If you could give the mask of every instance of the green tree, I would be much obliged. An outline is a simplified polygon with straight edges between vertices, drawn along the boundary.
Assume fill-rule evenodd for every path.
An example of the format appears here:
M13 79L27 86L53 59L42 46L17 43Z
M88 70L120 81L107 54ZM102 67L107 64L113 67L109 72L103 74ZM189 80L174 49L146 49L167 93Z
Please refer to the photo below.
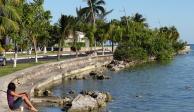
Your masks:
M17 23L20 19L20 17L16 9L17 5L18 5L20 0L0 0L0 13L1 11L0 16L0 35L3 36L1 35L7 33L5 32L12 30L10 31L15 31L19 29L18 23Z
M33 2L28 3L24 4L24 8L23 13L24 11L23 17L23 21L25 25L25 28L27 36L32 42L34 47L35 55L35 60L36 64L38 62L37 49L38 38L39 38L44 34L45 36L45 33L48 34L48 25L50 17L49 16L45 16L45 13L47 13L47 11L45 11L43 7L43 2L45 1L41 0L33 0Z
M79 12L78 10L78 15L82 16L83 19L87 22L89 22L93 24L93 30L94 31L95 28L96 30L95 26L96 28L96 18L100 16L100 15L104 15L106 11L105 12L104 4L105 6L105 1L103 0L87 0L87 5L89 6L82 8L80 8ZM96 38L94 36L92 37L94 37L95 43L95 50L96 48ZM91 34L91 33L95 33L95 32L90 32L90 34L88 35L93 35L95 34ZM90 36L91 38L92 36Z
M60 60L60 54L61 56L60 52L61 54L61 49L64 45L65 38L66 40L70 34L73 34L74 37L76 35L74 35L75 33L71 30L73 30L76 23L76 18L72 16L62 15L61 16L61 17L59 21L60 33L60 37L58 43L59 48L58 51L58 60Z
M104 14L106 12L104 7L103 6L105 5L105 1L103 0L87 0L87 5L89 6L80 9L79 11L79 15L86 18L83 18L88 22L93 23L95 26L96 22L96 17L101 14Z

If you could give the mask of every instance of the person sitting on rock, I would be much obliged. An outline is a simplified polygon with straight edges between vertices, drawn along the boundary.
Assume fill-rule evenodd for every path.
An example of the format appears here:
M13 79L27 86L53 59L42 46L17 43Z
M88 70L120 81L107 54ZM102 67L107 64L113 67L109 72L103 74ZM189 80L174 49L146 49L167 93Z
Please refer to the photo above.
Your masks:
M16 88L15 84L11 82L11 83L8 84L7 95L7 99L9 107L11 110L15 110L19 109L23 102L25 102L25 103L28 107L29 110L36 112L38 111L32 104L30 101L28 96L27 93L17 93L15 92ZM14 99L17 98L16 100Z

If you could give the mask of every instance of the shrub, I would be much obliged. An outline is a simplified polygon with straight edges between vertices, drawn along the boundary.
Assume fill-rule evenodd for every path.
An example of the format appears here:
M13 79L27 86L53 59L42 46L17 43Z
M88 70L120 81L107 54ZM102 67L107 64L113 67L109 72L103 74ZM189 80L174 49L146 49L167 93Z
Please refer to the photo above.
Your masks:
M147 59L148 56L147 53L143 48L139 47L131 47L131 48L126 45L128 44L124 44L124 45L117 47L117 49L115 51L114 55L114 59L118 60L129 61L139 60L143 60Z
M14 48L12 44L9 44L4 46L5 50L6 51L10 51L14 49L12 48Z
M3 53L5 50L0 44L0 54L4 54Z
M71 47L71 51L76 52L76 48L78 52L79 51L82 49L80 48L84 46L84 44L80 42L81 43L77 43L75 44Z

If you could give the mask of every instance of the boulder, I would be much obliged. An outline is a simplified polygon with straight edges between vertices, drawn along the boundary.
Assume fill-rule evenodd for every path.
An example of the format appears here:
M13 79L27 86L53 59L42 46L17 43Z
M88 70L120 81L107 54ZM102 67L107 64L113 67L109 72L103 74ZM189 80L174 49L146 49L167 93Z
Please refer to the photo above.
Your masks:
M123 64L119 64L118 67L119 68L123 69L124 67L125 69L125 65Z
M70 94L75 94L76 92L72 90L71 90L67 93Z
M103 75L97 75L95 78L98 80L110 79L110 77Z
M69 112L85 112L97 109L98 108L98 104L97 100L96 100L90 96L88 95L83 95L79 94L72 102L72 105L68 111Z
M88 74L91 76L96 76L98 73L96 71L92 71Z
M114 66L114 64L108 64L107 67L109 69L113 68Z
M98 106L101 107L105 107L106 105L106 101L107 97L106 94L102 93L99 93L96 99L98 103Z
M50 90L46 90L42 93L43 95L44 96L52 96L52 92Z
M121 69L117 66L115 66L109 70L113 71L119 71Z

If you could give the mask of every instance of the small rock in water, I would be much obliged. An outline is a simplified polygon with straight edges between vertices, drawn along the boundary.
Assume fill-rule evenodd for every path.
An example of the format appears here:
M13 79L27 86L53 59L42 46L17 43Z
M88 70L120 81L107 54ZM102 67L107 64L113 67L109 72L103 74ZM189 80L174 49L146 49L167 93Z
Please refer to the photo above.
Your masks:
M144 96L138 95L135 96L138 98L142 98Z
M89 94L88 93L88 91L84 90L83 89L80 93L80 94L85 95Z
M192 86L185 86L185 89L188 90L192 90Z
M43 92L43 96L51 96L52 92L48 90L46 90Z
M97 75L96 78L98 80L110 79L110 77L103 75Z
M98 72L92 71L88 74L91 76L94 76L98 74L96 73Z
M71 94L75 94L75 91L72 90L67 93Z

